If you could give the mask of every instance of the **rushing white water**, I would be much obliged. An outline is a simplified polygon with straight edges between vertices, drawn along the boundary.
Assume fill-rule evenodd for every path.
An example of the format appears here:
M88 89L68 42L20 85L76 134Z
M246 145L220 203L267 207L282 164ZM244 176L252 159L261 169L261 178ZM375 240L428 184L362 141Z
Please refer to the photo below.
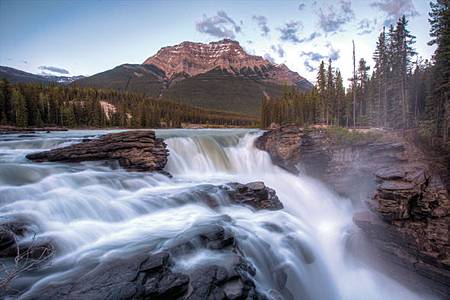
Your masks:
M277 269L288 273L287 290L277 291L286 299L422 299L396 282L354 261L345 250L345 242L348 231L352 226L352 207L350 201L336 196L319 182L307 177L290 174L272 164L268 154L255 148L253 144L259 132L244 130L159 130L156 135L165 138L170 150L169 162L166 168L174 177L170 178L157 174L131 173L103 163L62 164L56 163L35 164L24 159L27 153L62 146L79 141L83 138L104 133L97 131L72 131L59 133L39 134L30 137L6 136L0 137L0 213L2 217L19 216L36 225L37 238L51 239L58 247L51 269L16 280L14 287L32 291L41 286L62 280L80 266L151 245L156 249L195 223L203 222L227 215L232 219L226 224L236 234L239 246L256 268L255 280L259 289L268 293L277 286ZM261 181L275 189L285 209L281 211L254 211L242 206L227 206L217 209L211 209L200 201L201 194L210 193L207 184L221 184L232 181L240 182ZM207 260L222 261L221 254L205 250L177 263L178 268L187 268ZM220 198L220 194L211 195Z

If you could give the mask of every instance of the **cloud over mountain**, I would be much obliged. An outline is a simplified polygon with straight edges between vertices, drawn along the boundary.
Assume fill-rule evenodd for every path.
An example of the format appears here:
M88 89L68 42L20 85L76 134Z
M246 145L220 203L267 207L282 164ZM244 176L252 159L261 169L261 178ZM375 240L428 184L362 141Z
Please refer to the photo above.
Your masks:
M45 71L49 71L54 73L63 74L69 74L71 73L67 70L66 69L52 66L39 66L38 69L44 71L45 74Z
M268 53L265 53L263 56L263 58L271 62L271 63L275 63L275 59Z
M279 30L281 34L280 38L282 41L286 41L294 43L299 43L300 41L297 34L303 27L302 23L298 21L290 21L286 23L285 23L283 27L277 29Z
M196 28L199 32L210 35L214 37L221 38L234 38L237 33L241 32L241 26L237 24L237 22L227 15L226 11L220 10L217 14L211 17L208 17L204 14L202 19L196 23Z
M279 44L277 45L272 45L271 48L274 53L278 54L279 57L282 58L285 56L285 52L281 45Z
M305 60L304 63L304 65L308 72L313 72L317 70L317 68L311 65L309 61L307 60Z
M268 36L266 35L270 32L270 28L268 26L266 17L261 15L255 15L251 18L256 22L258 26L261 31L261 35L264 36Z

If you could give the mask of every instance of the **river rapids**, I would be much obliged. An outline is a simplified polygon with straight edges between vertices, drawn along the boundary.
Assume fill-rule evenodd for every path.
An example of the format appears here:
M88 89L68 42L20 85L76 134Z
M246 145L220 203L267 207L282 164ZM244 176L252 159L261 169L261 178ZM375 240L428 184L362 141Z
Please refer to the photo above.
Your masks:
M156 130L157 136L165 139L170 151L169 160L165 170L172 174L172 178L159 174L126 172L118 166L97 162L72 164L54 163L32 163L25 158L25 154L69 145L85 138L92 138L111 131L76 131L0 136L0 218L19 217L27 220L37 228L36 236L27 237L54 241L57 247L57 253L49 266L41 270L27 272L12 282L13 288L21 291L19 298L33 295L36 290L51 283L64 281L78 268L115 256L123 256L147 245L162 245L196 223L210 221L227 214L231 219L227 225L235 234L239 247L256 269L255 282L258 290L269 295L276 285L275 269L282 267L287 273L286 291L276 291L285 299L424 299L383 274L370 269L353 258L345 246L353 226L352 220L353 207L350 200L337 196L318 181L301 174L294 175L272 164L268 154L255 148L254 141L262 133L257 130L232 129L178 130ZM245 183L259 180L275 190L285 209L277 211L255 211L243 206L235 205L212 209L197 199L199 192L208 193L207 186L235 182ZM219 261L225 259L220 253L203 250L175 263L181 269L208 261ZM269 230L267 222L278 225L281 230ZM211 196L220 198L220 193Z

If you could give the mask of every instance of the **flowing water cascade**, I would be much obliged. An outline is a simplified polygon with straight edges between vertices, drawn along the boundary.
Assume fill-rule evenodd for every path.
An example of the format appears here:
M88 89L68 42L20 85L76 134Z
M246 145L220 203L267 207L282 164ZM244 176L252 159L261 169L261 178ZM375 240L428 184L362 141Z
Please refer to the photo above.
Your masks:
M239 247L256 269L255 280L258 290L270 295L277 295L283 299L424 299L383 275L356 262L346 250L345 243L352 228L352 206L350 201L335 195L319 182L305 176L288 173L272 164L268 154L255 148L253 144L260 132L255 130L158 130L157 135L165 139L170 151L169 161L166 168L173 178L158 174L126 172L117 166L100 162L73 164L51 163L36 164L25 159L26 154L78 142L87 137L98 136L106 131L75 131L29 135L7 135L0 137L0 216L4 219L13 217L23 219L36 227L37 235L27 237L51 240L58 249L50 267L25 274L13 282L13 288L24 291L24 299L50 283L63 281L91 264L114 257L123 257L150 245L155 251L168 245L172 239L195 224L220 222L235 234ZM277 211L255 211L239 205L226 205L213 209L200 200L204 197L213 197L222 202L228 201L214 186L232 182L246 183L259 180L275 190L285 209ZM176 260L176 268L183 270L208 261L221 262L228 258L221 253L204 249ZM286 289L275 291L280 268L287 274Z

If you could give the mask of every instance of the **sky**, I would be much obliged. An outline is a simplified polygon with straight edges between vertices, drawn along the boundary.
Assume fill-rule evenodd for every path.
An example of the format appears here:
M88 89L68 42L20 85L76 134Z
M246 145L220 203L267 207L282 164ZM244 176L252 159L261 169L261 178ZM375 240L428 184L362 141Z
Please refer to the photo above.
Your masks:
M417 37L415 47L419 57L429 60L435 49L427 45L430 27L428 22L429 0L244 0L214 1L200 0L196 1L180 0L153 1L135 0L122 1L104 0L0 0L0 65L14 67L31 73L61 75L92 75L125 63L140 63L157 52L161 47L173 45L186 41L209 42L227 38L237 40L248 53L262 56L278 64L282 63L314 83L319 62L331 58L334 66L340 69L345 78L350 78L352 70L352 40L356 41L356 59L364 58L373 66L372 58L377 38L382 28L396 22L403 14L409 18L409 30Z

